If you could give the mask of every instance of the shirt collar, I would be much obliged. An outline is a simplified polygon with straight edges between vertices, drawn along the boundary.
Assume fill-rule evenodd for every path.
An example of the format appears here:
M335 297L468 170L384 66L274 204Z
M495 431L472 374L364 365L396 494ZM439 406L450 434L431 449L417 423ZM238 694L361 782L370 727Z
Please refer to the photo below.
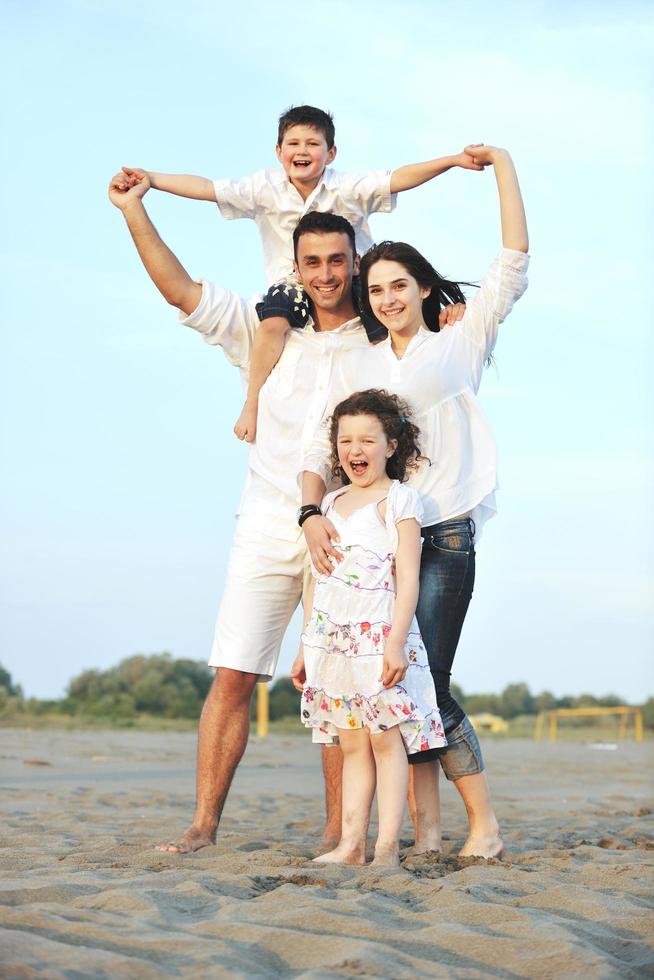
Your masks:
M419 348L431 336L436 333L421 325L418 331L411 339L405 351L402 359ZM387 350L395 360L397 358L392 348L390 333L384 340L380 342L378 346Z

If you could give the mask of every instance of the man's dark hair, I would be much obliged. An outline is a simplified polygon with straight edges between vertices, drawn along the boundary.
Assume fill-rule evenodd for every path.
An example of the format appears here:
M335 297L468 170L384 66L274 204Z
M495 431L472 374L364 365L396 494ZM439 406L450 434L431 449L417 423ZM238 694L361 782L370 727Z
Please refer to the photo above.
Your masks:
M277 145L281 145L286 131L293 126L300 125L312 127L322 133L330 150L334 145L335 133L333 118L330 113L309 105L291 106L279 117Z
M328 212L310 211L302 216L293 233L294 256L297 262L297 253L299 240L303 234L312 233L322 234L337 233L343 233L347 235L351 246L353 259L356 255L356 245L354 229L348 220L341 216Z

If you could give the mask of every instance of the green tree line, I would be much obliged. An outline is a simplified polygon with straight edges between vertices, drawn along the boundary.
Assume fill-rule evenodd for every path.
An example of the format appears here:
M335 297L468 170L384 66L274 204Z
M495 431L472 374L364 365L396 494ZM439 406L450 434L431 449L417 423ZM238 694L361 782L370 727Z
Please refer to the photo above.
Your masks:
M35 714L56 714L86 718L128 720L144 715L169 719L197 719L212 681L213 673L204 662L173 658L170 652L150 655L135 655L106 670L86 670L70 681L65 697L59 700L25 699L20 687L14 684L8 671L0 665L0 713L23 711ZM534 715L545 709L596 706L617 706L626 703L615 694L599 698L589 694L558 697L547 691L533 695L525 682L506 686L500 694L466 694L456 685L452 686L454 696L468 713L490 712L507 720L526 715ZM288 677L281 677L271 685L269 694L270 716L272 720L299 715L299 696ZM654 698L650 697L642 706L646 727L654 729Z

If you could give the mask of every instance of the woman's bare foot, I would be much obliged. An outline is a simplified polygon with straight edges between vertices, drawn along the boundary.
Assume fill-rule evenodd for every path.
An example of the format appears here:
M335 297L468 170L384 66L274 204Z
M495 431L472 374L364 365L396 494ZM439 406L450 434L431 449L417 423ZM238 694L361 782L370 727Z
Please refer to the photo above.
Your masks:
M499 831L493 835L479 836L474 836L470 835L466 840L463 847L459 853L459 857L479 857L487 859L495 858L499 858L504 849L504 844L500 836Z
M192 826L188 830L181 835L176 841L165 842L156 846L156 850L164 852L183 854L192 853L206 846L215 844L216 834L206 832Z
M399 847L397 843L392 844L377 844L375 847L374 857L371 864L376 866L395 867L399 867Z
M348 844L340 843L336 848L313 859L314 863L327 863L354 865L365 865L365 845L358 845L353 847Z
M414 856L429 853L440 853L442 848L441 837L439 833L432 833L416 839L414 843L407 851L407 856Z
M252 403L246 400L240 415L235 424L233 430L237 437L250 443L254 442L256 434L257 418L258 406L257 402Z

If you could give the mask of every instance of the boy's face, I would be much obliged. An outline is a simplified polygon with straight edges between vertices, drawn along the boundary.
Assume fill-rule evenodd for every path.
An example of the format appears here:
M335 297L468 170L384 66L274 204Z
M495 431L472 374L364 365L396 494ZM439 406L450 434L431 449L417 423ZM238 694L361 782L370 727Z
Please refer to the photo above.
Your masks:
M310 183L317 184L326 166L332 162L336 154L336 147L328 148L324 135L318 130L310 126L302 125L295 125L285 131L281 145L276 145L276 154L284 170L291 182L305 184Z

